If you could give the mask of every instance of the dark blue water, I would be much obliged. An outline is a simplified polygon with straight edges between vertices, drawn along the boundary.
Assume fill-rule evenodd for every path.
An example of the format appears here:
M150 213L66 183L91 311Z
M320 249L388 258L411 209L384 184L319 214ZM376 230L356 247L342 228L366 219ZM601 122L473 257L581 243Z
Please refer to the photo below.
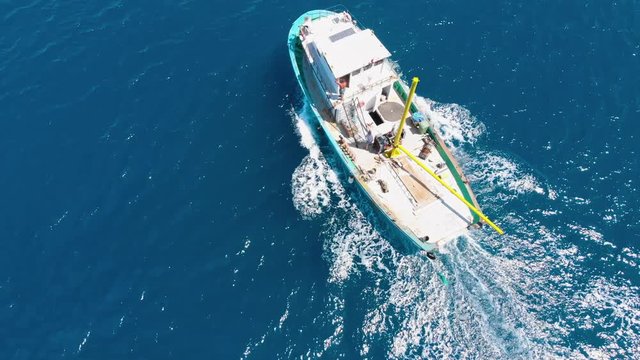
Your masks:
M444 2L346 3L360 22L374 29L408 76L421 76L420 94L435 106L433 115L461 161L484 209L508 232L502 237L482 231L449 243L436 262L403 249L396 237L380 235L367 215L371 209L329 165L336 160L313 138L315 131L291 69L285 41L291 22L304 11L333 5L319 2L97 1L0 1L0 199L0 359L319 358L637 358L640 351L639 201L640 5L633 1ZM451 283L445 287L436 273L441 271Z

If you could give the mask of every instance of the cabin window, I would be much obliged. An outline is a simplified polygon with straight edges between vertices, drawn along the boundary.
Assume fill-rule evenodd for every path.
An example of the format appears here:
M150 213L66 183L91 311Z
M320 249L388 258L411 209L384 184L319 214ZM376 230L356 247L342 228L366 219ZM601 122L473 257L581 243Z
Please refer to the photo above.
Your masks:
M347 74L347 75L340 77L337 81L338 84L341 89L350 87L349 86L350 80L350 74Z
M361 73L359 72L362 70L358 69L354 71L350 74L353 76L356 76Z
M381 65L383 62L383 60L379 60L375 62L374 65L375 66Z
M371 62L370 64L367 65L363 67L363 71L365 71L369 70L372 66Z
M369 112L369 114L376 125L380 125L384 123L384 121L377 111L371 111L373 112Z
M391 86L387 86L383 88L381 94L383 96L386 98L390 97L389 96Z

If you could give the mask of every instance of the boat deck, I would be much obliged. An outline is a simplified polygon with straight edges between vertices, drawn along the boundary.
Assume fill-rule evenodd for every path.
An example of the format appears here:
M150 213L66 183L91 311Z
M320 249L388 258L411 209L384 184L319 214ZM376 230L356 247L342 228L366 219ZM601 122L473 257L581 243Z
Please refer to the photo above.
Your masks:
M321 117L320 122L327 133L337 143L336 150L345 153L345 158L351 158L355 168L350 167L353 175L377 206L400 228L422 247L428 249L428 244L438 245L466 232L469 226L475 222L474 216L464 204L405 154L391 159L373 150L370 135L366 142L364 133L368 131L374 136L396 132L405 103L393 85L399 79L393 67L383 64L379 73L365 87L355 86L342 96L325 88L327 82L320 79L316 65L312 63L306 44L313 42L316 37L350 28L352 23L343 21L343 14L333 14L304 24L308 24L309 32L302 42L305 56L301 60L301 74L312 104ZM402 145L414 155L422 158L424 164L436 173L442 180L459 193L469 192L471 202L476 203L470 190L455 177L452 170L459 176L461 172L443 144L435 145L441 140L422 133L407 120ZM431 110L422 108L414 102L414 106L421 112L428 115ZM375 122L368 111L377 114ZM351 106L351 116L347 109Z
M421 168L405 155L391 159L367 149L362 149L351 143L348 148L354 156L354 162L366 175L362 179L371 193L373 200L379 203L397 223L409 229L417 238L422 239L428 236L430 243L439 243L466 232L469 225L473 223L473 217L465 205ZM423 162L454 189L458 189L455 179L432 142L432 149ZM423 139L429 136L419 134L415 128L407 124L402 144L414 154L419 154L424 144ZM327 122L329 128L336 139L344 135L334 123ZM382 133L392 130L395 123L386 122L376 128ZM401 101L398 95L392 92L389 101ZM374 122L367 113L366 120L370 126ZM385 184L387 192L384 192L380 180Z

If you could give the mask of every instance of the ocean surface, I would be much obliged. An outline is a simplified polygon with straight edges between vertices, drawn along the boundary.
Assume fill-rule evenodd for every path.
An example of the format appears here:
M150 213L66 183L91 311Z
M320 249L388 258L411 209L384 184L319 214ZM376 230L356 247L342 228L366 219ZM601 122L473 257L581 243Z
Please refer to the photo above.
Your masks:
M457 359L640 358L640 162L640 3L636 1L426 1L345 3L362 25L372 28L400 64L404 77L420 76L419 95L434 108L431 115L460 160L485 212L507 231L503 237L484 229L455 240L441 250L436 261L403 246L398 236L381 233L369 205L335 166L337 160L318 134L291 67L285 42L291 23L305 11L335 5L327 2L245 1L2 0L0 12L0 359L287 359L291 358L390 359L453 358Z

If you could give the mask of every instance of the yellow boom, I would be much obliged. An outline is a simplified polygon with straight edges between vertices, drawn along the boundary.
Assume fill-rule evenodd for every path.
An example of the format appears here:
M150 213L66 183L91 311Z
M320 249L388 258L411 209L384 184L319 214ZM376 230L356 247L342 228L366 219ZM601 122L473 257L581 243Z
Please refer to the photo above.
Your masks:
M505 232L494 223L491 220L453 188L445 182L436 174L402 145L400 143L403 128L404 128L412 101L419 79L415 76L412 80L411 88L406 100L404 111L402 116L399 128L395 136L393 144L393 148L389 150L385 155L390 158L400 156L403 151L412 160L427 172L450 192L466 205L469 209L479 216L482 220L490 226L501 235Z
M417 164L421 167L442 185L454 195L468 207L472 211L480 217L483 221L489 225L496 231L501 235L504 234L504 231L494 223L478 209L461 195L453 188L445 182L436 174L401 144L396 147L407 155Z
M409 111L415 91L419 81L419 77L414 77L412 80L412 84L405 105L399 128L395 136L393 144L393 148L386 153L387 157L391 158L401 155L400 151L398 151L398 147L400 144L401 137L403 128L404 128Z

